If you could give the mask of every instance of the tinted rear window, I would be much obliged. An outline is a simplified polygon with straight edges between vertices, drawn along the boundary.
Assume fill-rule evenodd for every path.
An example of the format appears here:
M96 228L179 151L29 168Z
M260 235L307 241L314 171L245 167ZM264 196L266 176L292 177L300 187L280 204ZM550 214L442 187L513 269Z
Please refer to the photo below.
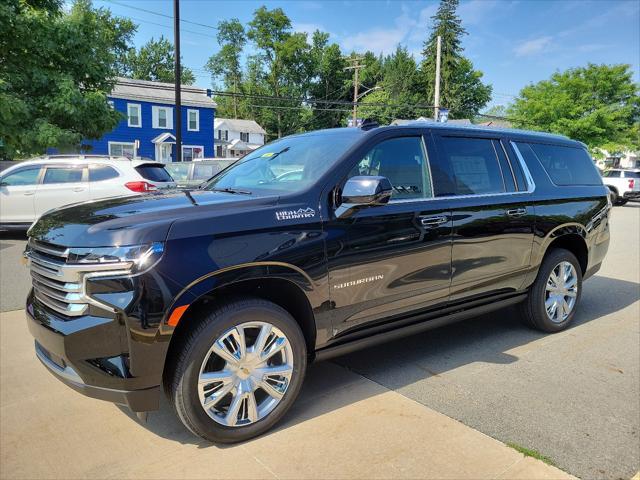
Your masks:
M632 171L626 171L624 175L625 175L625 178L640 178L640 172Z
M144 178L151 181L160 182L172 182L173 179L169 173L165 169L163 165L144 164L139 166L135 167L136 171Z
M572 147L538 144L532 143L528 145L534 153L548 174L554 184L566 186L569 185L602 185L602 180L591 158L585 149ZM518 143L519 146L524 144Z
M113 168L109 166L105 165L95 165L90 167L89 172L89 180L92 182L97 181L101 181L110 179L115 178L119 176L118 172Z

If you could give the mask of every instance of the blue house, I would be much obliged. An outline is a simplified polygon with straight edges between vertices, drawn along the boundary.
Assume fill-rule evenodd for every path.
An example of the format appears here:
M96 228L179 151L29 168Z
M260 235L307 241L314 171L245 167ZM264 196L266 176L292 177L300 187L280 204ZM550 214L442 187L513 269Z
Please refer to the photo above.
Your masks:
M173 84L122 78L118 79L113 91L108 97L112 107L124 114L125 118L113 130L97 140L86 140L82 142L83 150L92 154L100 154L132 157L145 157L164 162L170 162L176 160L174 117L175 105ZM208 94L207 90L183 85L181 91L182 157L183 161L190 161L195 158L214 157L214 120L216 104Z

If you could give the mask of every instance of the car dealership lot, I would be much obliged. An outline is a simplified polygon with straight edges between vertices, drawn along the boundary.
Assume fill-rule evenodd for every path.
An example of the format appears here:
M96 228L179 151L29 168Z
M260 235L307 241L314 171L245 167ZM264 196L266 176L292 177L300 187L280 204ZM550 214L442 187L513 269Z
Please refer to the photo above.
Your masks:
M326 477L495 477L507 469L514 478L514 465L525 465L515 452L434 412L440 412L499 440L535 450L552 459L562 469L584 478L629 478L639 470L640 393L640 298L640 204L630 204L613 209L611 248L602 270L586 283L574 328L555 335L544 335L519 326L514 310L506 310L339 358L335 361L355 374L330 364L313 366L303 397L279 430L236 447L211 448L186 432L164 404L160 413L152 414L146 428L117 406L82 397L56 381L35 359L32 342L18 313L2 318L1 379L2 426L1 431L2 478L65 477L162 477L231 476L240 462L244 469L241 476ZM28 273L19 263L25 239L15 235L0 239L1 308L5 311L21 309L28 284ZM286 469L286 456L298 462L297 469Z

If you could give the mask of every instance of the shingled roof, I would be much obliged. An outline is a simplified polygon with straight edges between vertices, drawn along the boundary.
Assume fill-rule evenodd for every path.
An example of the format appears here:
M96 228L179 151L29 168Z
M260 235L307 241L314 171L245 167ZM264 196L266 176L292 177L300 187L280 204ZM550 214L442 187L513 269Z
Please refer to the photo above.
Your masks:
M175 102L174 84L170 83L130 79L119 76L113 90L109 96L113 98L118 98L143 101L173 105ZM181 85L181 101L182 105L208 108L216 108L217 106L211 97L207 95L207 90L197 87Z

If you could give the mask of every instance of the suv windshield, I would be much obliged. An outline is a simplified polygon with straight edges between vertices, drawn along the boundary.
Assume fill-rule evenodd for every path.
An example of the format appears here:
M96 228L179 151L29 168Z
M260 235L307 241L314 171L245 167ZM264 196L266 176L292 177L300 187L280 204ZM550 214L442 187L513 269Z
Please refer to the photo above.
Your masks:
M305 189L330 169L339 157L347 151L362 136L358 129L345 129L339 132L323 133L288 137L270 143L249 154L215 178L203 188L211 190L241 190L254 192L260 190L291 193Z

